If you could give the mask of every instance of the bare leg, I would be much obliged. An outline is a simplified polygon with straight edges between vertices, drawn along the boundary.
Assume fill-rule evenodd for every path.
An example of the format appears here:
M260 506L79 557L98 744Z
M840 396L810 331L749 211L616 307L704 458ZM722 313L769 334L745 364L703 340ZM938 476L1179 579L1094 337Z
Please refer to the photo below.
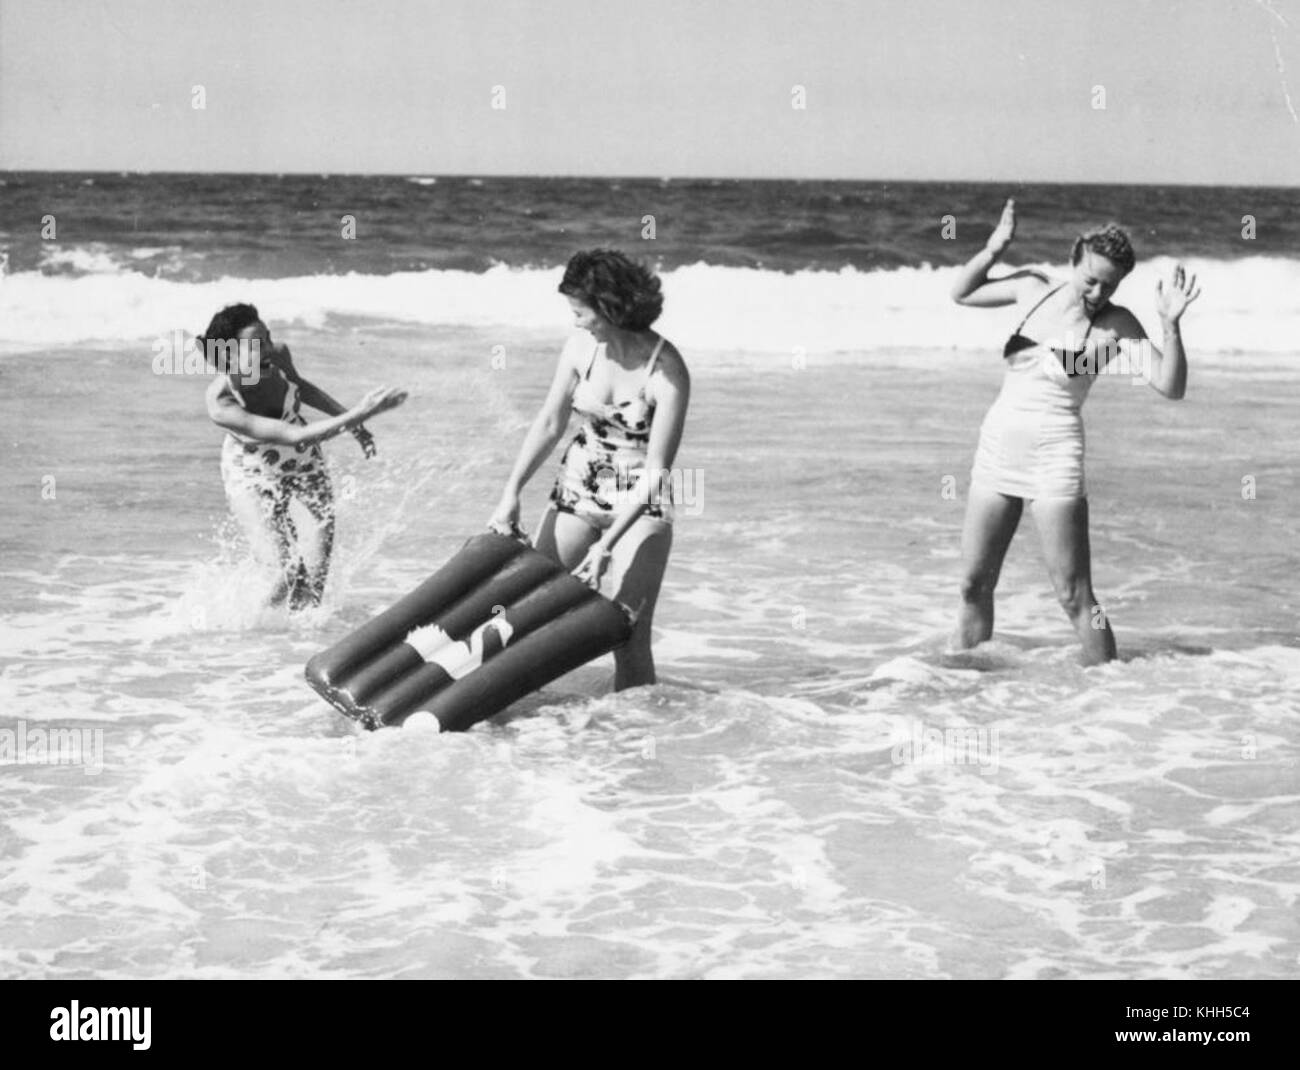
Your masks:
M609 570L602 584L602 592L626 605L637 615L632 634L627 643L615 650L615 690L654 683L656 678L650 642L653 615L672 541L671 525L657 519L640 517L615 546ZM567 569L576 568L601 533L576 515L557 511L551 508L544 515L533 542L537 550L560 561Z
M956 648L967 649L992 637L994 620L994 593L1006 553L1023 512L1023 499L972 487L969 494L962 539L961 603L957 631L954 641Z
M1033 513L1040 535L1049 571L1058 599L1069 617L1082 644L1084 665L1092 665L1114 659L1117 655L1116 644L1109 622L1097 601L1091 581L1087 499L1042 499L1033 504Z
M672 525L662 520L643 516L637 520L615 546L606 586L613 591L612 597L627 606L636 616L633 632L627 643L615 650L615 691L656 682L656 673L651 647L653 617L672 543Z
M225 484L228 500L233 514L249 543L254 559L266 567L277 570L278 578L269 598L269 605L276 606L283 602L290 592L291 578L287 571L288 559L286 534L275 497L244 479L227 477Z
M580 518L572 514L548 508L541 521L533 541L535 548L540 552L558 561L569 570L576 568L582 561L591 545L599 538L599 532Z

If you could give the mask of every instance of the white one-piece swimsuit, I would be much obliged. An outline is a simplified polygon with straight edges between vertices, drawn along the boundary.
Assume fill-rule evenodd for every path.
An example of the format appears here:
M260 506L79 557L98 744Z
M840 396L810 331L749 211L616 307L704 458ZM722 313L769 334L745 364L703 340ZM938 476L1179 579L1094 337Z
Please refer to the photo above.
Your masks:
M1086 497L1084 473L1084 431L1081 409L1096 374L1068 374L1064 362L1072 357L1077 361L1087 349L1087 334L1082 348L1074 354L1057 350L1020 334L1029 317L1055 290L1032 308L1003 351L1008 365L1002 389L983 421L971 475L972 486L1026 499L1069 499Z

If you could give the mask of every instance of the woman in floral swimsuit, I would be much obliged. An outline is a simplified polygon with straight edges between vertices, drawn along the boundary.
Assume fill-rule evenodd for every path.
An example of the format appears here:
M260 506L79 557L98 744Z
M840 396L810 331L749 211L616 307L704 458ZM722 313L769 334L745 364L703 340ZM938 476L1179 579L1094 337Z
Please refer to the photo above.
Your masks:
M678 350L650 328L663 308L659 278L617 251L599 250L574 254L558 289L567 297L582 334L571 338L562 352L549 393L524 442L489 527L505 533L518 531L521 490L563 436L572 410L585 420L564 453L560 472L535 539L536 546L598 588L607 568L611 568L611 596L632 610L636 621L630 641L615 651L615 689L655 683L655 668L651 650L651 622L672 542L671 469L680 443L689 399L689 374Z
M206 395L209 418L227 432L222 448L221 471L230 505L260 559L274 561L280 574L270 599L272 606L286 601L292 610L320 603L328 571L334 527L333 493L319 442L350 429L368 457L374 454L373 438L361 424L367 417L400 406L407 394L387 387L370 391L358 406L347 410L314 384L298 375L286 346L276 346L253 305L240 304L221 309L197 343L229 369L214 380ZM304 403L328 414L331 418L309 423L299 411ZM245 359L236 365L227 358L237 346ZM297 520L291 513L294 503L301 507Z

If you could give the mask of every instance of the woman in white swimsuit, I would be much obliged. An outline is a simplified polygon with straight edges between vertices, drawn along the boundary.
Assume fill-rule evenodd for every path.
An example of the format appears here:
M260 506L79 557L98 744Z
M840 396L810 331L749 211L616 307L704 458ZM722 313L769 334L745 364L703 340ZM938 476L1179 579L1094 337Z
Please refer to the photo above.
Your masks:
M988 245L959 271L951 296L959 304L983 308L1017 304L1024 308L1019 326L1003 347L1007 370L1002 389L981 426L964 526L961 602L955 645L966 649L992 637L993 596L1005 555L1027 500L1031 501L1054 588L1081 641L1085 665L1116 658L1115 637L1092 589L1086 491L1083 472L1084 436L1080 409L1096 375L1116 356L1142 370L1150 385L1165 397L1178 401L1185 394L1187 366L1178 320L1200 291L1178 264L1169 285L1158 283L1156 301L1163 332L1164 350L1152 346L1144 329L1130 311L1109 300L1136 260L1126 232L1113 224L1079 237L1073 245L1068 280L1054 283L1037 271L1023 270L989 280L987 272L1011 244L1015 228L1014 201L1008 201Z
M367 457L374 454L373 440L361 423L370 416L394 408L405 400L406 393L388 388L373 389L356 407L348 410L297 372L286 346L276 346L253 305L240 304L221 309L198 342L229 368L230 342L257 359L216 377L207 392L207 412L214 423L228 432L222 446L221 470L228 499L258 558L275 564L280 574L269 601L273 605L286 601L293 610L320 603L328 571L334 528L333 492L319 443L347 429L353 432ZM299 412L303 403L328 413L332 418L309 423ZM296 521L291 511L294 502L301 508Z
M650 639L652 618L672 543L671 469L680 442L689 399L689 374L678 350L650 328L663 309L658 278L617 251L597 250L573 255L558 290L567 296L581 334L570 339L563 349L550 391L524 442L489 527L504 533L518 532L521 491L564 434L572 410L585 421L567 447L535 540L537 547L598 588L607 568L611 568L611 596L631 609L636 619L631 639L615 652L617 690L656 682Z

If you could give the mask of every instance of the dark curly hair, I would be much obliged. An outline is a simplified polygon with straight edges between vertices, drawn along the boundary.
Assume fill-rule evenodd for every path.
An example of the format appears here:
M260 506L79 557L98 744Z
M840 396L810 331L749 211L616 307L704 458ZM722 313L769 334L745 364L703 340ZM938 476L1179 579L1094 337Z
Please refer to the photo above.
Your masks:
M220 310L212 319L206 331L195 339L197 343L202 348L209 339L215 342L235 341L240 331L261 320L256 307L250 304L241 303L227 306Z
M568 262L563 279L558 288L561 294L582 300L606 320L618 328L631 331L647 330L661 314L663 306L660 281L654 273L615 250L597 249L575 253Z
M1085 248L1111 261L1127 275L1134 268L1136 257L1128 233L1116 223L1110 222L1103 227L1087 232L1076 239L1071 250L1070 261L1072 265L1078 264Z

